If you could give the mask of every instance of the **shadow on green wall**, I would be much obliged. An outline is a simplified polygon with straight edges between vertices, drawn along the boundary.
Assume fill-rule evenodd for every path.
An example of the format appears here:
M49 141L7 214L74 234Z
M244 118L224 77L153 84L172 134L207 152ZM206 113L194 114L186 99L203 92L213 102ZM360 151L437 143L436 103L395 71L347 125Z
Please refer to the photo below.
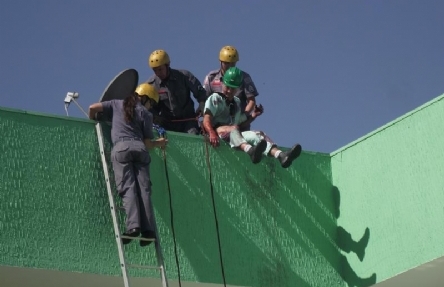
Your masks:
M226 147L209 150L217 219L218 219L224 270L227 284L262 287L269 286L287 287L300 286L304 287L317 286L322 282L331 287L340 286L345 282L350 286L365 287L377 282L375 273L367 279L359 277L341 252L355 252L360 259L364 256L369 237L368 228L360 241L354 242L350 234L343 228L337 225L340 201L339 190L331 184L330 157L321 155L305 153L288 169L282 169L275 158L264 158L260 164L253 165L246 154ZM179 143L172 142L166 153L174 216L174 226L178 248L182 280L205 282L219 284L223 283L211 195L208 168L205 163L205 144L199 144L199 151L186 149L187 144L196 149L196 138L182 138ZM170 221L169 195L158 193L167 191L166 179L159 154L152 153L153 161L158 164L152 165L153 192L159 222L163 222L161 233L168 277L173 279L178 277L173 255L172 228ZM135 247L132 255L142 263L146 258Z
M259 287L272 286L316 286L325 281L328 286L341 286L344 281L350 286L366 287L376 282L376 275L366 278L360 278L354 271L340 250L347 252L353 251L362 257L369 235L364 236L359 242L353 242L349 233L336 225L339 214L339 191L331 185L329 158L317 155L303 154L291 169L282 169L275 158L264 158L259 165L252 165L244 153L229 149L230 150L210 150L213 184L219 228L225 277L228 284ZM192 163L181 169L178 165L190 162L195 154L187 154L171 148L169 166L177 241L199 282L221 283L222 279L208 171ZM158 211L165 223L169 218L168 208L164 206ZM184 201L188 205L184 209ZM202 161L205 155L202 151Z
M343 227L339 226L337 228L337 246L343 251L347 253L354 252L361 262L364 260L365 254L365 250L368 244L370 237L370 229L367 227L365 230L363 235L359 241L353 241L351 234L346 231ZM341 264L342 268L341 273L343 280L348 283L349 286L364 287L372 285L376 283L376 274L374 273L369 277L365 278L359 277L348 262L347 257L341 254ZM339 190L335 185L332 188L333 199L335 203L336 209L335 215L338 219L340 215L340 194Z
M253 173L245 173L245 179L249 186L249 190L259 209L266 210L274 221L268 222L264 217L263 225L269 237L275 241L278 251L274 258L282 269L278 272L273 268L263 271L261 278L261 286L316 286L322 281L329 286L340 286L337 269L339 265L339 254L333 244L335 236L334 232L336 225L332 212L332 202L327 191L331 185L327 176L313 164L316 159L312 156L303 154L294 164L290 170L283 170L273 158L269 158L264 162L265 178L261 180ZM285 246L275 231L279 229L283 229L293 241L291 245ZM296 273L307 282L303 285L288 274ZM300 248L304 251L294 252Z
M231 172L225 173L225 168L221 179L221 173L218 169L238 161L238 155L234 155L230 150L221 156L212 152L212 174L214 178L213 183L217 214L221 239L223 262L227 284L250 286L312 286L285 265L290 264L285 259L285 251L279 248L279 240L270 236L271 230L266 221L267 215L260 215L258 209L262 207L256 203L261 195L254 192L250 194L248 186L251 183L238 181L243 166L232 167ZM175 170L171 169L169 176L172 183L181 182L186 186L187 193L177 192L178 186L172 187L177 241L185 254L200 282L221 283L222 279L216 232L209 179L210 178L191 164L187 169ZM234 206L236 200L228 201L223 197L229 193L246 195L248 208L255 214L266 236L260 240L271 240L277 254L270 255L268 251L258 248L254 233L248 234L246 230L235 225L244 221L240 212L243 208ZM174 161L183 163L191 161L185 155L172 151ZM189 203L187 213L192 213L197 222L190 221L187 215L182 216L184 200ZM231 188L225 178L235 179L235 186ZM167 219L170 215L165 210L160 212L162 218ZM204 185L203 195L193 191L202 189ZM192 178L192 180L184 182L184 178ZM268 212L276 213L275 209ZM205 221L198 219L205 217Z

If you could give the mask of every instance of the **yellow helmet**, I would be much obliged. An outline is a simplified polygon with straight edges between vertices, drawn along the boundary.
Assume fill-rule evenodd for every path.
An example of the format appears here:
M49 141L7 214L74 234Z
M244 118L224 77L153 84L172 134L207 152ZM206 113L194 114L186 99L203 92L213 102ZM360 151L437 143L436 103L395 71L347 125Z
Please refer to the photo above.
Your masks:
M155 101L157 104L159 101L159 95L156 89L151 85L147 83L142 83L137 87L135 91L139 96L139 97L146 96L151 99Z
M169 64L170 63L170 59L168 54L163 50L154 50L150 55L148 61L148 63L151 68L155 68L165 64Z
M238 52L235 47L231 46L225 46L220 50L219 59L220 61L234 63L238 61L239 61L239 56Z

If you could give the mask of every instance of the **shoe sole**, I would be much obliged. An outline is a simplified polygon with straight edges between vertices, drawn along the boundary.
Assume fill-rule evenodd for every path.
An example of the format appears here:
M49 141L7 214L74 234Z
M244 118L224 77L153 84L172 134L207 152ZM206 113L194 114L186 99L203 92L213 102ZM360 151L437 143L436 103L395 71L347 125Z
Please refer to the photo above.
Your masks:
M260 162L262 158L262 154L265 150L267 146L267 142L265 140L261 140L256 146L256 148L254 152L252 160L253 164L256 164Z
M286 163L281 166L284 168L285 168L289 167L296 158L300 156L302 149L301 145L299 144L297 144L292 150L290 154L288 155L288 159Z

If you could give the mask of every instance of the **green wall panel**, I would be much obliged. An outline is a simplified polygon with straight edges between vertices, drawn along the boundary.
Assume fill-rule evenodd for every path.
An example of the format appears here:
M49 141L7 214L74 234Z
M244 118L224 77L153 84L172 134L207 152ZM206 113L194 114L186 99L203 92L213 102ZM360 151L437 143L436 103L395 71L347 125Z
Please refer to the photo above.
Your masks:
M355 241L359 241L367 227L370 235L368 245L352 243L349 247L350 251L367 252L362 262L356 257L356 252L344 253L355 272L363 277L376 273L378 282L444 255L443 233L444 221L444 179L443 175L444 169L444 100L441 96L332 154L332 166L333 182L340 194L340 216L337 224L349 231Z
M360 237L370 222L360 226L344 220L345 216L356 218L361 216L361 210L350 210L347 195L349 191L333 168L336 177L332 178L331 157L325 154L306 152L288 169L282 169L275 158L266 158L259 164L253 165L246 154L229 148L225 143L219 148L208 147L214 196L226 282L231 285L246 286L344 286L345 282L359 286L367 286L375 281L371 274L380 270L372 265L354 264L354 258L345 253L354 239ZM0 109L0 145L2 149L0 171L0 265L39 268L120 276L120 270L95 130L94 123L86 120L50 116L5 109ZM222 284L222 278L210 181L210 174L206 159L206 147L202 137L170 133L166 159L174 219L174 223L182 280ZM151 173L153 184L153 197L168 277L177 280L177 272L174 255L168 185L163 158L160 150L151 151L152 158ZM135 242L125 247L130 262L137 264L155 264L154 250L152 246L142 249ZM135 272L135 276L159 277L156 273ZM370 245L375 238L371 227ZM105 134L109 136L109 127L104 126ZM372 256L367 254L364 263ZM336 178L336 188L331 183ZM345 164L337 170L347 168ZM339 215L341 226L337 224Z

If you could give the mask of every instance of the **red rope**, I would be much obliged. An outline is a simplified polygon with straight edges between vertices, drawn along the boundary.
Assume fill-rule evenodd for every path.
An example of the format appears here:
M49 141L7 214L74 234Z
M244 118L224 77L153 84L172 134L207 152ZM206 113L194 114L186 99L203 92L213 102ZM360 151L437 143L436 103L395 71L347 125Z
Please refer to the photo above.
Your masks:
M199 117L194 118L181 119L173 120L168 121L170 122L177 122L192 121L198 121L199 119Z

